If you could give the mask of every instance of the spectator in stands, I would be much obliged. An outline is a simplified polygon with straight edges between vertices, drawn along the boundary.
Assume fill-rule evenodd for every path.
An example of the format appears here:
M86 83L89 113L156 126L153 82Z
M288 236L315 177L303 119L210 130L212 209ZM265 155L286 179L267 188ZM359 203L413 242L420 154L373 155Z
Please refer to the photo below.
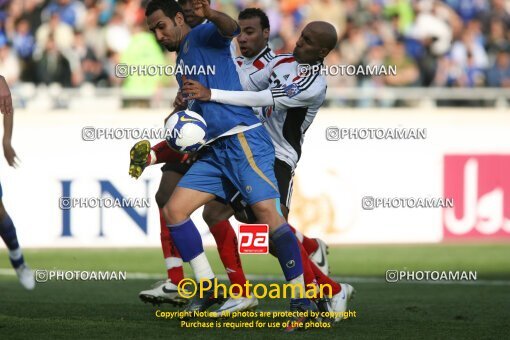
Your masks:
M75 32L75 40L73 44L73 52L71 55L71 69L73 69L73 82L75 86L82 84L84 82L88 82L95 85L104 86L108 86L108 77L104 69L102 64L98 59L93 50L85 41L83 34L80 32Z
M412 26L407 36L415 39L421 41L429 40L431 43L429 47L432 53L436 56L441 56L448 52L451 47L452 40L454 35L454 23L460 23L460 21L454 12L446 10L444 7L436 7L432 4L420 2L417 7L418 13Z
M13 85L17 83L19 79L21 70L19 61L14 51L10 47L7 43L5 37L0 36L0 73L5 79L8 85Z
M479 87L484 85L485 81L485 75L484 70L477 65L475 61L474 56L469 52L467 56L467 61L465 66L462 72L462 76L459 79L459 87Z
M358 65L360 63L363 56L367 48L367 43L365 37L361 28L357 26L353 25L348 25L345 38L341 40L340 47L340 51L346 64Z
M72 27L65 23L61 21L58 13L54 12L51 16L49 22L42 24L39 28L36 33L36 45L35 58L39 59L43 51L48 44L49 36L53 37L54 41L60 51L65 51L70 49L74 40L74 36L73 32Z
M373 106L376 102L378 106L386 106L387 103L378 99L378 93L379 89L385 85L385 76L362 76L359 80L360 88L361 86L362 91L370 93L372 98L362 99L357 102L357 107L368 107ZM385 47L381 44L371 46L362 61L362 64L368 66L377 66L384 65L386 60L386 54Z
M105 35L106 27L99 27L99 10L96 8L92 8L87 11L86 19L86 25L87 29L83 31L83 34L86 44L92 48L95 54L99 60L106 60L107 56L106 33Z
M491 6L490 10L486 11L482 14L482 20L485 34L489 32L491 22L497 21L501 21L504 23L506 32L510 30L510 9L506 3L506 0L491 0Z
M506 56L501 56L499 51L510 49L510 0L341 0L214 0L213 5L236 14L239 10L249 7L260 7L268 13L272 29L269 43L276 52L291 52L301 30L306 22L319 19L330 21L341 33L337 51L331 54L326 63L355 65L371 63L379 59L383 48L387 59L402 62L394 79L367 77L329 77L330 86L345 87L356 86L369 89L380 86L382 81L389 86L479 86L485 77L485 85L505 83L497 80L497 70L504 69ZM114 67L132 39L143 16L145 0L0 0L0 40L9 43L10 56L15 50L21 69L20 81L37 82L39 64L55 59L48 52L42 57L51 35L61 57L68 61L59 72L66 74L65 70L70 66L74 86L86 81L121 87L121 81L113 75ZM401 53L398 46L393 52L394 44L399 38L404 41L405 53ZM30 64L34 65L35 71L30 68ZM58 78L67 79L66 75Z
M99 12L98 23L101 25L106 25L110 20L114 13L116 0L100 0L98 5L95 8L100 11ZM90 9L92 8L88 8L87 13Z
M34 83L36 81L35 72L35 64L32 57L35 47L35 39L31 32L30 25L28 20L22 17L23 18L19 19L16 25L16 29L12 38L13 47L17 54L19 58L21 66L21 81L26 82L30 82Z
M67 24L75 29L81 29L83 28L85 12L86 12L85 7L82 2L74 0L53 0L45 9L42 14L44 20L50 17L55 13L57 13L63 22Z
M488 86L493 87L499 87L510 88L510 53L508 49L504 50L501 50L497 53L495 62L488 71L487 80Z
M472 20L479 17L483 12L487 10L487 1L483 0L444 0L444 2L454 10L456 11L459 16L460 16L464 23L467 23Z
M454 62L450 56L446 55L438 60L438 65L435 77L433 82L434 86L443 87L452 87L457 86L462 70L460 66Z
M59 51L57 44L53 36L51 34L46 41L46 45L41 58L37 63L38 79L40 83L43 83L48 85L54 83L58 83L65 87L71 87L71 69L70 64L66 57Z
M476 33L472 31L465 31L462 35L462 39L455 42L454 43L451 50L451 55L454 62L458 63L462 67L466 67L468 59L468 55L472 56L473 60L474 66L480 69L486 69L489 64L488 57L482 43L476 39Z
M31 35L36 36L36 30L41 26L42 22L42 14L43 10L49 1L50 0L24 0L23 5L22 12L20 17L17 17L14 13L10 13L14 20L25 19L28 21L30 29Z
M488 52L491 63L493 63L496 55L500 50L504 50L510 48L509 41L505 37L505 23L501 20L497 20L490 23L490 31L487 38L485 46L486 51Z
M107 48L115 52L120 53L126 49L130 42L131 37L131 33L129 28L123 20L122 14L115 14L112 19L105 28L105 33L106 44Z
M339 36L342 36L344 32L346 24L346 15L344 7L343 2L334 0L317 0L315 1L311 1L308 7L306 21L308 22L321 20L326 21L332 24L335 28Z
M31 58L35 47L35 39L30 30L30 25L28 20L22 18L18 20L14 34L12 40L14 49L19 57L24 60Z
M394 43L388 45L386 53L387 55L385 65L390 66L396 65L396 76L390 75L385 76L385 83L390 86L400 87L405 86L417 86L420 84L419 80L419 71L415 61L406 54L405 46L402 40L399 40Z

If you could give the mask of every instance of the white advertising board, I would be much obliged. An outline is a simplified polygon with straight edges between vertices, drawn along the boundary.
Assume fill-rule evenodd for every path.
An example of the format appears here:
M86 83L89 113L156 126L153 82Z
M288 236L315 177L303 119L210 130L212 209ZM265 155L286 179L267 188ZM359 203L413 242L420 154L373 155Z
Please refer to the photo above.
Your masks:
M298 229L310 236L323 238L329 243L428 243L439 242L454 235L464 234L478 237L473 232L484 229L474 221L460 232L455 231L455 220L462 220L463 216L474 216L494 222L485 235L508 239L510 232L510 187L507 174L478 193L479 203L467 203L467 193L470 183L476 186L482 180L471 173L464 175L475 159L481 176L494 177L491 173L501 170L483 157L499 157L504 165L510 156L510 115L506 112L491 110L401 109L379 110L323 109L307 132L302 155L295 176L290 221ZM158 210L154 196L157 190L161 173L158 165L147 169L138 181L128 176L129 151L136 139L105 139L84 142L82 134L85 127L108 128L160 128L165 114L159 111L130 109L101 112L67 111L38 112L16 111L13 145L22 162L18 169L9 168L3 160L0 165L3 201L15 224L23 247L134 247L159 246L160 231ZM445 193L453 193L454 208L389 207L388 199L381 207L370 210L362 209L362 197L410 199L445 197ZM78 198L121 198L143 201L151 206L130 209L77 207L62 210L60 206L63 195ZM427 138L409 139L385 139L378 135L372 139L364 138L368 130L345 130L356 129L419 129ZM214 244L199 211L193 217L203 235L205 244ZM464 163L452 163L451 170L445 169L445 160L456 155L464 157ZM326 130L336 139L335 131L327 127L338 127L343 138L332 142L326 139ZM445 178L458 178L466 178L445 191Z

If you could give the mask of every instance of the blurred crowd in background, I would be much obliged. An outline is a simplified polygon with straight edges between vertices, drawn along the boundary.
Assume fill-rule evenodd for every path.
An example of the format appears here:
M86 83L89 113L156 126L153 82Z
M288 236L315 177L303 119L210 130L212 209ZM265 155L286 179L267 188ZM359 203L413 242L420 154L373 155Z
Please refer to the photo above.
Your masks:
M213 0L212 5L236 18L239 11L248 7L264 8L270 19L271 28L270 45L276 52L291 52L302 28L311 20L324 20L333 24L340 35L336 49L326 59L326 64L355 65L397 65L397 76L362 77L344 76L329 77L328 85L343 87L379 87L383 86L406 87L414 86L463 87L510 87L510 0L504 0L293 0ZM147 29L144 14L145 0L0 0L0 72L11 85L27 82L38 84L58 83L65 87L78 87L88 82L100 87L124 86L123 81L115 76L114 68L117 63L172 63L175 57L161 49ZM172 79L151 79L153 86L173 85Z

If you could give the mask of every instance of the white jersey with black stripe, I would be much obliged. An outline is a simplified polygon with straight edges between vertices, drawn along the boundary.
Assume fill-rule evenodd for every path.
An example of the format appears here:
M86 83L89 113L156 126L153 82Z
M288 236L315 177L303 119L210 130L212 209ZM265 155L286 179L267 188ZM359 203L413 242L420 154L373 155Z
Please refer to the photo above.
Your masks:
M289 165L294 171L301 156L301 148L306 130L308 129L325 99L327 85L325 77L314 71L321 68L303 69L291 54L270 55L266 50L251 60L241 57L236 58L236 63L242 86L244 91L260 91L270 89L274 105L270 107L253 108L270 134L275 148L276 157ZM266 54L266 58L259 57Z
M237 69L243 90L248 91L259 91L267 89L269 86L269 77L254 76L265 69L276 56L268 46L256 56L252 58L248 58L241 56L235 58L236 69Z
M320 74L309 69L305 72L291 54L283 54L275 57L265 69L251 75L251 80L256 83L262 81L258 79L268 79L275 106L261 109L265 127L269 131L275 147L276 157L290 165L294 171L300 158L302 145L306 131L313 121L318 111L325 99L327 84L325 77Z

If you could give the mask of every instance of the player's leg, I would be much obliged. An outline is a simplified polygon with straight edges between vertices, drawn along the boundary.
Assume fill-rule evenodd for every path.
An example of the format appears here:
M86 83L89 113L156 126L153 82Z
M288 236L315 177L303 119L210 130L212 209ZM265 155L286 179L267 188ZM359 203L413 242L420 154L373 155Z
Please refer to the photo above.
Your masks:
M173 239L184 262L189 262L197 281L206 280L213 282L215 277L204 251L200 234L190 217L195 210L211 201L217 196L224 200L231 195L232 186L224 177L214 150L211 148L194 164L181 180L163 209L164 216ZM223 300L220 296L214 296L214 288L201 295L197 294L185 309L189 311L202 311Z
M233 211L231 207L216 200L213 200L205 205L202 216L207 225L216 242L219 255L229 278L231 284L237 284L242 286L247 282L242 268L240 257L238 251L238 241L234 230L228 219L233 215ZM245 296L242 289L234 289L233 291L236 295Z
M234 312L247 310L255 308L258 304L258 300L255 296L247 297L244 288L246 282L246 278L242 266L240 256L238 250L238 241L233 228L228 219L235 213L232 207L216 200L207 203L204 207L203 216L204 220L208 225L211 233L215 239L220 257L229 278L231 285L236 285L232 287L232 291L235 297L230 297L216 312L220 318L225 315L230 315Z
M151 147L150 142L146 140L143 140L136 143L130 150L130 162L129 173L131 177L138 178L140 177L146 167L150 165L169 162L176 163L184 162L188 158L188 154L183 154L171 149L165 141L163 141Z
M305 236L291 226L300 242L300 246L303 264L305 284L309 287L316 284L326 287L330 287L330 291L326 290L327 293L331 293L331 296L324 297L315 300L320 312L335 312L339 315L348 309L347 303L352 298L354 291L353 287L347 284L340 284L329 278L329 269L327 263L327 249L325 244L321 239L312 240L318 242L320 246L314 253L310 254L306 249L304 240ZM292 196L292 182L294 173L289 165L277 158L275 161L275 175L277 179L281 198L281 203L282 211L287 220ZM317 252L321 253L320 260L315 256ZM338 321L339 317L334 320Z
M308 299L304 298L305 287L303 275L303 264L299 244L296 237L280 211L280 196L274 172L274 148L271 140L265 128L261 127L237 134L234 138L230 138L230 144L228 148L228 155L230 162L230 176L231 180L250 205L259 223L268 224L270 231L270 239L273 243L281 267L285 277L295 288L295 298L291 300L291 311L317 311L316 305Z
M194 211L208 202L214 199L215 196L209 193L199 191L187 188L177 187L170 199L164 207L163 212L171 235L181 255L184 262L189 262L195 277L197 283L204 280L214 281L215 276L205 254L200 233L190 217ZM196 294L191 302L186 308L187 311L201 311L205 310L214 304L221 302L213 294L212 289L201 297L200 294Z
M155 197L158 205L160 217L160 227L161 229L160 236L163 254L167 271L167 280L158 282L150 289L139 292L140 299L145 302L150 302L154 304L164 303L168 303L176 305L181 305L186 303L187 299L182 298L178 293L177 285L184 277L181 257L171 237L162 212L162 209L170 197L177 184L183 175L181 173L185 173L184 165L181 163L167 163L162 168L162 175L159 187Z
M11 219L5 209L2 200L2 190L0 184L0 237L2 238L8 249L9 257L11 264L15 270L20 282L25 289L32 290L35 286L35 281L33 272L26 264L18 241L15 227Z
M160 217L160 232L163 253L167 269L167 273L168 277L173 283L178 284L184 277L182 263L182 259L174 243L166 224L162 209L168 201L183 175L182 173L173 170L172 165L167 165L162 168L162 178L155 198L158 206Z
M274 168L275 176L277 180L279 190L281 197L280 199L281 203L281 210L284 217L288 222L290 206L292 195L294 172L290 165L276 157ZM329 275L329 267L327 257L327 246L322 240L309 238L291 226L292 231L294 232L298 240L303 246L310 258L321 270L324 274Z

